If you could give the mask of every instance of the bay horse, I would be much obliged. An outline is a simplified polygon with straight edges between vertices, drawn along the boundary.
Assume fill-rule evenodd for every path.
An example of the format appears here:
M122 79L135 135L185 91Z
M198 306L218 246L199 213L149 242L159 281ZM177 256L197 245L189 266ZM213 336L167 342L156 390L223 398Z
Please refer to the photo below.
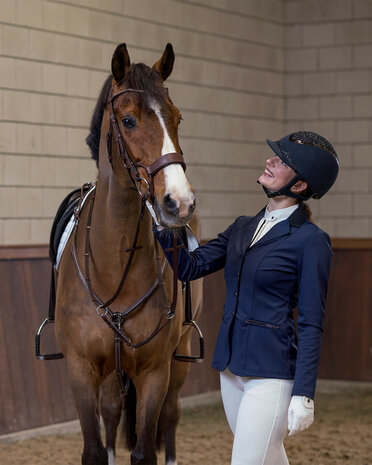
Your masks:
M105 465L114 463L115 437L121 410L116 379L112 376L118 356L122 370L132 380L137 402L128 393L127 406L134 411L135 433L132 437L131 465L153 465L157 464L156 439L162 437L167 465L176 465L175 433L180 414L179 393L189 369L189 364L181 362L172 357L177 347L179 353L190 353L190 329L182 325L184 316L182 297L166 306L174 296L174 277L171 268L162 262L162 283L159 277L159 252L152 230L153 217L162 226L176 230L191 221L194 231L198 230L198 217L194 215L195 194L184 173L185 166L178 139L178 128L182 116L172 102L163 84L173 69L174 53L171 44L167 45L160 59L150 68L142 63L131 64L125 44L119 44L112 57L112 74L104 84L94 112L87 142L99 166L95 188L83 206L77 207L74 231L59 262L56 293L56 336L67 362L69 382L74 396L84 440L82 465ZM193 284L193 308L199 312L202 297L201 280ZM105 419L108 450L104 447L100 432L100 411ZM136 303L135 309L123 317L114 319ZM118 339L118 333L124 342L114 348L114 338ZM176 288L182 296L181 283L176 281Z

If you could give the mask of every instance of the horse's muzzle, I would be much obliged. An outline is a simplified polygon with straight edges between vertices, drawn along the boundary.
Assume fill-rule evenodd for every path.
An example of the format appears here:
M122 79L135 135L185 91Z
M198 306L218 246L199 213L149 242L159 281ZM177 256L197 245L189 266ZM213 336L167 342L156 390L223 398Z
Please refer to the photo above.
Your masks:
M172 228L176 228L181 227L187 224L191 219L193 214L196 207L195 197L193 193L187 201L179 201L175 199L172 195L168 193L163 197L162 202L156 202L155 207L160 223L165 227Z

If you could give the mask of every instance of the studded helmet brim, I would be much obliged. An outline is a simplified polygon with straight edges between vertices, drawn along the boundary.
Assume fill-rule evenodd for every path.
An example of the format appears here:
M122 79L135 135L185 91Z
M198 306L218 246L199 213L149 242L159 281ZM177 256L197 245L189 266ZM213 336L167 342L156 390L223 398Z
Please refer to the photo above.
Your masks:
M286 164L296 172L296 168L293 162L293 161L288 153L280 148L277 142L273 141L269 139L266 139L267 144L268 144L275 154Z

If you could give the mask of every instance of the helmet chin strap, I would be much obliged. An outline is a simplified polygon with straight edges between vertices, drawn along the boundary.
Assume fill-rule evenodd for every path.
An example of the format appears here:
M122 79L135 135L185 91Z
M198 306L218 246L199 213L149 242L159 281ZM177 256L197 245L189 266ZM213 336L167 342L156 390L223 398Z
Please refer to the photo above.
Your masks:
M301 194L296 194L294 193L290 190L301 178L297 173L292 180L279 190L273 192L268 189L264 186L258 181L256 182L262 185L262 187L268 198L271 198L279 196L285 196L301 200L305 200L308 198L304 198Z

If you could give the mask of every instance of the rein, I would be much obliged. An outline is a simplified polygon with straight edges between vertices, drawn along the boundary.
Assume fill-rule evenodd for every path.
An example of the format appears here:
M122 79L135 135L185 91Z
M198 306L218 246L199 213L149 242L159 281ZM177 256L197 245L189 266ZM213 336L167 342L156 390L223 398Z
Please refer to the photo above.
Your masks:
M95 196L95 190L91 195L85 234L84 259L84 273L81 268L78 261L76 240L83 199L83 186L79 203L74 211L75 221L71 249L78 275L96 307L96 312L109 327L114 331L116 374L121 392L125 394L128 387L128 379L124 383L125 375L121 368L121 353L120 346L122 341L129 347L134 350L148 343L168 324L175 315L175 311L177 300L178 278L177 269L177 251L184 245L177 245L177 234L174 232L173 247L166 251L174 251L173 290L173 296L170 306L165 293L163 279L166 266L166 258L161 266L160 259L159 246L154 235L157 270L157 277L145 294L123 312L114 312L109 308L119 296L125 284L136 250L143 248L137 245L140 229L146 206L149 210L155 222L157 221L153 206L155 200L154 177L159 171L172 164L180 164L185 171L186 167L182 154L176 153L169 153L162 156L147 167L139 163L134 163L127 150L113 106L114 100L119 96L128 92L145 92L137 89L126 89L113 94L111 87L108 103L110 114L110 120L109 129L106 137L109 160L112 166L111 140L113 135L118 152L134 186L141 198L141 208L133 241L131 247L124 252L130 253L119 284L113 296L105 301L100 298L94 290L91 282L90 265L91 250L90 243L90 234ZM160 286L165 312L161 315L155 328L150 335L140 342L133 342L124 330L125 318L134 312ZM146 171L149 181L140 176L138 168L142 168ZM144 194L138 186L143 181L147 187Z

